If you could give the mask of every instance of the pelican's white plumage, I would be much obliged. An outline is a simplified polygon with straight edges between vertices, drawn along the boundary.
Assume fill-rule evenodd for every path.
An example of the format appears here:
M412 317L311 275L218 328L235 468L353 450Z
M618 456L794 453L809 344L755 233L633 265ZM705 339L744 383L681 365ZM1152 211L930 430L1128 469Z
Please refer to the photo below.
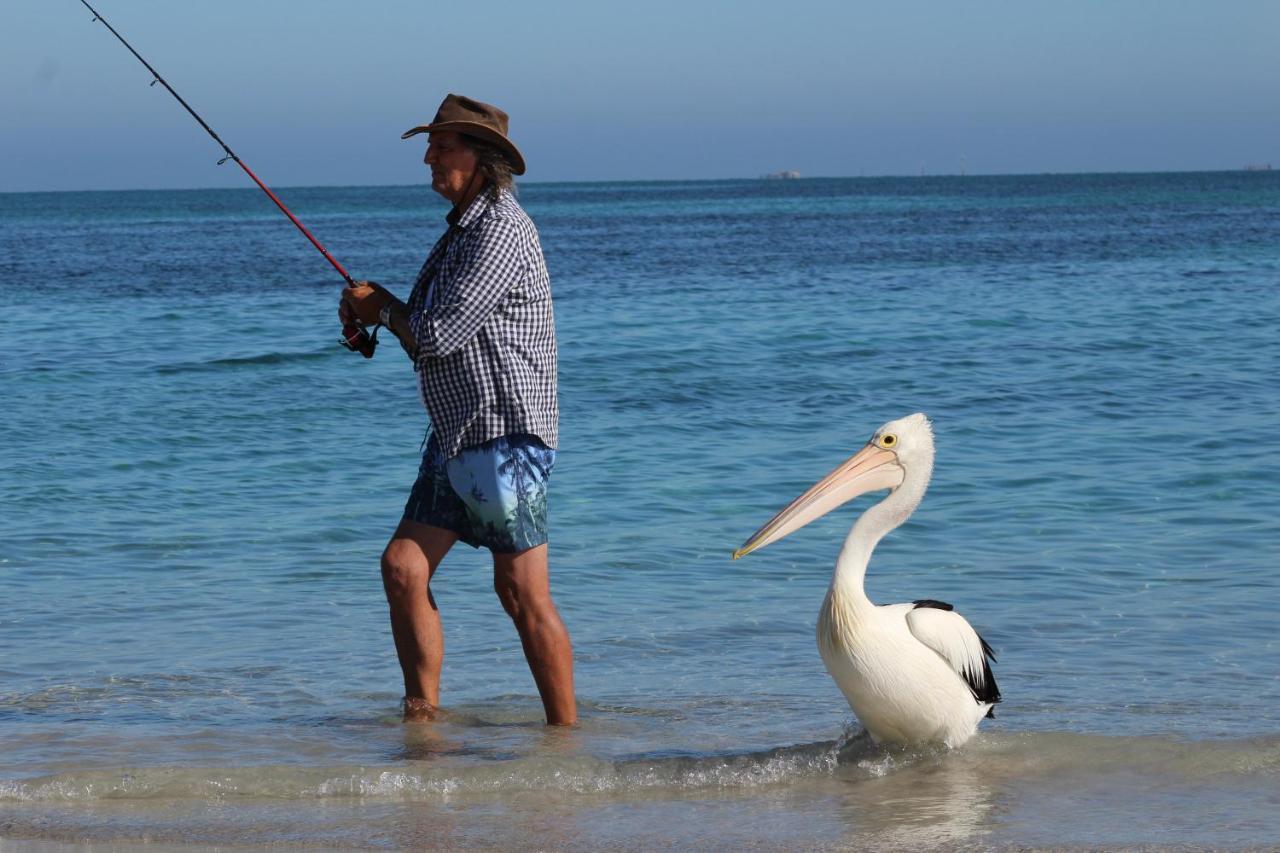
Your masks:
M922 500L932 473L934 454L932 430L927 417L918 413L883 425L860 451L777 514L735 552L735 559L785 536L860 494L889 488L889 495L860 515L843 544L818 621L817 638L821 658L863 726L877 742L912 744L935 742L955 747L972 737L979 722L1001 698L990 667L992 650L963 617L943 602L923 599L910 604L875 606L865 595L864 578L871 553L881 538L907 520Z

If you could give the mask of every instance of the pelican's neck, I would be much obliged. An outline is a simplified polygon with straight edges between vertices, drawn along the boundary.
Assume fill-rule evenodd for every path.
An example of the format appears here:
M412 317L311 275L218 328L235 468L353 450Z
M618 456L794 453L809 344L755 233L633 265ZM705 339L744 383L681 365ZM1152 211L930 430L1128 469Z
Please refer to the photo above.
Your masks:
M837 560L831 583L830 595L840 599L849 607L872 607L865 593L864 583L866 571L872 552L882 538L909 518L921 501L928 483L930 473L927 469L913 477L909 471L901 485L879 502L862 513L849 532Z

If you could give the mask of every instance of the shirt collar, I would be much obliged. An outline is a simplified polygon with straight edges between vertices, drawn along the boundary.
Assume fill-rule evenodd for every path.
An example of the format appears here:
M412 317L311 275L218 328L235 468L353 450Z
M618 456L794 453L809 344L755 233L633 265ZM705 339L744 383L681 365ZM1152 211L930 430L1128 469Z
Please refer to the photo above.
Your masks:
M485 213L492 202L487 186L479 192L464 211L460 213L455 207L446 215L446 220L450 226L466 229Z

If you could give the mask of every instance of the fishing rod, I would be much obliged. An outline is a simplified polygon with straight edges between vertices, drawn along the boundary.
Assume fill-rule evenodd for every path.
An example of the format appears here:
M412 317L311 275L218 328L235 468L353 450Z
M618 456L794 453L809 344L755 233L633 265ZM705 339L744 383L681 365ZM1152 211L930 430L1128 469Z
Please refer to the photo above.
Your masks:
M275 204L313 245L343 278L349 287L355 287L355 281L343 267L279 198L234 152L201 117L107 20L85 0L79 0L94 16L93 22L101 22L146 68L154 78L150 85L161 84L220 146L227 154L216 164L221 165L228 160L234 161ZM350 350L359 352L366 358L372 358L376 344L376 331L372 334L359 322L349 321L343 325L343 337L340 343Z

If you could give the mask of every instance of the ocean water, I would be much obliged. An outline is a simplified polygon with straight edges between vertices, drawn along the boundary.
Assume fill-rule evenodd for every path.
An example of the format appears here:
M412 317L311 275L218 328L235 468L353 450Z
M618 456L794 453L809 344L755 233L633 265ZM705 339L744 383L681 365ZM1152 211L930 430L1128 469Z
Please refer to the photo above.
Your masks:
M562 442L551 491L552 587L575 644L581 726L548 731L516 637L492 593L487 554L457 546L433 584L445 622L444 722L406 726L377 562L414 477L425 422L407 362L390 342L369 362L336 346L337 277L257 190L0 194L0 300L6 344L0 360L0 844L103 844L594 849L860 849L1132 845L1267 846L1280 841L1280 174L1217 173L524 185L520 198L539 227L553 283L561 358ZM880 603L929 597L953 602L995 647L1004 701L976 739L958 750L880 750L867 743L817 655L813 627L841 538L870 496L739 562L729 554L770 515L863 443L877 425L917 410L933 418L938 452L933 484L916 515L877 548L867 590ZM404 295L446 212L426 187L286 189L280 195L350 270Z

